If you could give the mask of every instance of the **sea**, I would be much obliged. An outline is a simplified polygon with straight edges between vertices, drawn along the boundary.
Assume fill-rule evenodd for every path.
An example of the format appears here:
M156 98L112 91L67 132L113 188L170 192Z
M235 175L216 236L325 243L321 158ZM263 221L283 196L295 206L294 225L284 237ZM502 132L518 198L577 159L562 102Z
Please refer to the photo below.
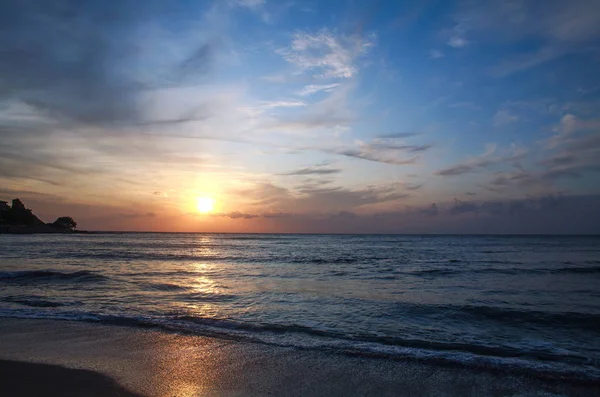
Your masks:
M410 360L524 373L554 378L600 381L600 236L309 235L267 234L84 233L41 235L0 235L0 318L33 318L67 320L148 328L274 345L394 360Z

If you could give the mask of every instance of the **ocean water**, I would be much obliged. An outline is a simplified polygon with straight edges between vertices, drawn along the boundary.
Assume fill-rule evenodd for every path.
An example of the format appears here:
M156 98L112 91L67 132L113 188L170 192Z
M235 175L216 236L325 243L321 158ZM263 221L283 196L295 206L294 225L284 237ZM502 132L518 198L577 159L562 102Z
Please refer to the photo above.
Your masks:
M26 235L0 235L0 317L64 319L144 327L158 327L167 330L341 353L407 360L439 361L447 365L491 367L548 376L600 380L600 237L497 236L313 235L173 234L117 234Z

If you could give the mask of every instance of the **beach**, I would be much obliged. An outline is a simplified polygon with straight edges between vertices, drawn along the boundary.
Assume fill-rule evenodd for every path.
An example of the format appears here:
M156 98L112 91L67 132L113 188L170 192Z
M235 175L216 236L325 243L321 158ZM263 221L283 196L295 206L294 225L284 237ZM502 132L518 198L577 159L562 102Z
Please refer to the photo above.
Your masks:
M132 234L3 236L0 264L0 395L21 396L381 396L600 396L600 307L596 298L599 275L597 237L407 236Z
M8 395L23 396L71 396L79 395L102 396L344 396L591 396L600 395L600 384L543 379L502 372L425 364L407 361L353 356L301 349L270 346L260 343L252 343L144 329L65 321L17 319L1 319L0 327L0 381Z

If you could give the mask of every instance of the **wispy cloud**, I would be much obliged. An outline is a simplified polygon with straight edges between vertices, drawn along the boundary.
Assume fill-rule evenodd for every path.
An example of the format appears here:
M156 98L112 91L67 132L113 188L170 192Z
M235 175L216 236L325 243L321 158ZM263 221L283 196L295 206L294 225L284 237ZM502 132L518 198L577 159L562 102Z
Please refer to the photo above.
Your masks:
M330 92L339 86L338 82L333 84L313 84L307 85L301 90L297 92L298 95L303 96L307 96L315 94L319 92Z
M453 103L448 105L448 107L453 108L465 109L474 110L481 110L480 106L473 102L467 101L461 101L463 102L459 102Z
M519 121L519 117L507 109L500 109L494 114L493 119L493 123L494 127L500 127L508 125Z
M465 213L477 211L479 207L476 203L468 201L464 201L456 199L449 211L451 215L457 215Z
M386 154L379 151L375 150L368 146L364 146L359 149L348 149L335 151L334 153L345 156L355 158L377 162L390 164L395 165L411 165L416 163L419 158L418 156L407 158L399 158L395 155Z
M540 2L533 0L520 0L485 2L467 1L462 2L454 18L456 22L448 34L448 44L454 47L461 48L474 38L482 42L495 44L515 43L524 39L533 39L540 43L537 49L504 59L490 70L494 76L502 77L531 68L571 52L584 50L587 44L592 43L600 37L600 3L587 0L575 0L571 1L551 0Z
M416 133L393 133L391 134L383 134L369 142L357 141L354 147L350 148L340 148L331 151L334 153L355 158L396 165L407 165L416 164L420 156L415 156L407 157L405 154L423 153L434 146L430 144L414 145L406 144L399 140L419 135Z
M358 72L357 60L362 55L373 45L373 41L358 35L349 36L336 34L324 28L319 33L298 32L294 35L291 45L285 48L281 48L277 52L283 56L288 62L296 66L300 72L307 73L314 77L328 79L346 79L355 76Z
M600 136L598 133L600 130L600 120L596 119L586 120L582 120L570 114L562 117L560 123L556 128L557 134L549 139L547 147L551 150L551 154L542 160L541 163L545 168L540 177L544 179L554 179L566 177L579 177L587 172L600 170Z
M515 161L523 157L526 153L525 151L518 149L512 149L510 153L503 155L497 154L498 150L496 145L488 145L487 149L483 154L471 158L447 168L442 169L434 173L439 176L456 176L479 171L491 166L502 163Z
M447 44L452 47L457 48L461 48L466 47L469 43L469 41L457 35L452 37L448 40Z
M338 87L321 100L310 104L303 109L303 111L292 115L285 115L271 120L267 127L269 129L292 130L317 130L320 128L335 128L347 126L356 120L357 114L350 109L348 103L353 87L350 83Z
M252 219L260 217L260 214L254 214L246 213L238 211L232 211L234 212L222 213L217 213L212 215L212 216L221 217L225 217L233 219Z
M337 174L343 171L340 169L326 167L314 166L311 167L306 167L280 174L279 175L295 176L304 175L324 175Z
M412 132L396 132L398 133L393 133L383 134L377 135L376 138L388 139L401 138L408 138L420 135L420 133Z
M376 148L390 150L398 150L410 152L412 153L423 152L433 147L433 145L400 145L383 142L375 142L370 144L371 148Z
M403 184L389 183L382 185L371 185L353 189L327 184L315 184L311 186L301 186L296 190L284 188L269 182L257 183L246 189L237 192L241 200L251 200L252 206L257 209L251 213L261 213L278 212L304 214L315 213L328 213L354 210L360 207L375 205L404 199L410 196Z
M444 57L444 53L442 51L438 50L430 50L429 54L429 58L432 59L439 59Z
M498 64L489 69L492 76L499 77L504 77L520 71L526 70L534 67L548 61L564 55L568 53L567 48L549 47L544 47L535 52L518 55L514 57L500 61Z
M264 6L266 4L266 0L233 0L233 4L244 7L251 8L256 8Z
M279 108L279 107L283 108L287 108L302 107L306 106L306 103L299 101L287 101L283 100L285 101L262 101L259 106L262 108L266 109Z

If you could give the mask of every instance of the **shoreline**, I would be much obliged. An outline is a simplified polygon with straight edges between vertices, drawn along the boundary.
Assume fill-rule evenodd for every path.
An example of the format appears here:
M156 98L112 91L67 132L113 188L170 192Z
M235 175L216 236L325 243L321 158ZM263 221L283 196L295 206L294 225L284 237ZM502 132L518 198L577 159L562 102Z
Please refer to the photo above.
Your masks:
M134 318L125 318L111 317L109 321L93 316L83 319L63 318L15 316L0 317L0 324L3 318L8 320L43 321L62 323L87 324L91 326L99 326L129 329L133 332L142 330L188 337L206 338L237 343L263 346L267 349L289 349L350 358L379 360L452 369L456 369L509 376L524 376L542 381L557 382L562 382L575 385L593 385L600 386L600 378L575 370L561 370L539 367L526 361L499 362L495 360L507 360L504 356L488 356L471 352L446 350L437 350L429 348L409 347L412 351L403 353L389 352L364 347L360 349L325 344L316 346L297 344L288 340L280 342L275 340L265 340L253 335L227 332L228 328L216 329L212 328L200 329L193 329L146 321ZM452 356L451 353L473 355L469 361L461 357ZM522 359L518 357L511 357L517 360Z
M122 390L111 379L132 393L123 396L140 395L148 396L179 395L183 396L202 395L397 395L497 396L551 395L568 396L600 396L600 384L582 383L569 380L540 379L529 375L490 371L380 358L356 357L319 351L273 346L249 342L131 327L56 320L1 318L0 323L0 360L56 366L52 368L16 364L12 366L21 368L20 373L29 373L31 377L43 379L44 370L60 374L51 379L63 382L62 388L76 388L75 383L87 375L112 390ZM71 372L70 370L94 371L95 375ZM7 377L4 367L0 366L0 371ZM113 392L99 395L120 395ZM10 378L19 378L18 373Z

